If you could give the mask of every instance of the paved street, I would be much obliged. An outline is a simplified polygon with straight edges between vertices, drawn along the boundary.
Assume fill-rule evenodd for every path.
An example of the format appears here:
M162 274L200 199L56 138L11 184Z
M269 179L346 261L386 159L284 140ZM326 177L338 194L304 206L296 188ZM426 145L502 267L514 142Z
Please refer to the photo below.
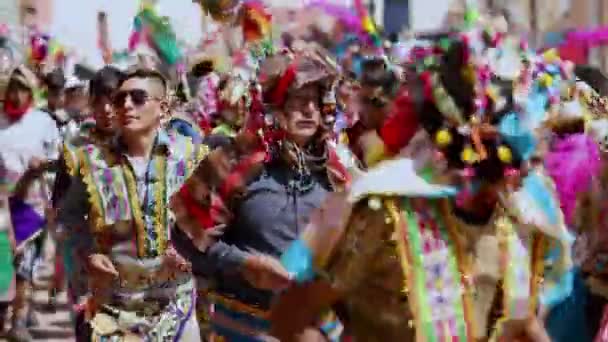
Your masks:
M51 271L51 265L44 265L37 273L37 277L34 295L34 309L36 313L36 317L39 322L39 326L32 328L30 331L35 341L60 342L70 342L74 341L72 326L69 313L69 307L67 303L67 297L65 291L60 294L58 298L58 304L55 312L49 312L46 307L48 300L48 287ZM6 339L0 338L0 341L6 341Z

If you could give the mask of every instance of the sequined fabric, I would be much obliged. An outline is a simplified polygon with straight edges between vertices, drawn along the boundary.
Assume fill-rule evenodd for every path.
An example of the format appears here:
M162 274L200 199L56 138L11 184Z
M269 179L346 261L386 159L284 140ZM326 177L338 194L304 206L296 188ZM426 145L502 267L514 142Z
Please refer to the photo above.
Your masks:
M346 326L357 341L415 341L416 333L407 292L402 291L405 277L400 263L394 222L385 208L371 209L366 200L361 202L354 209L345 233L340 241L335 247L334 252L325 269L326 275L336 289L342 292L347 313ZM453 221L458 225L458 238L463 245L464 261L470 269L474 278L473 315L478 327L472 334L477 338L483 338L492 330L488 327L495 323L493 310L498 302L494 300L499 292L499 263L498 242L491 224L486 227L470 226L457 220Z
M347 325L358 341L414 341L415 332L411 323L412 317L408 304L407 295L401 292L404 276L397 253L397 244L393 225L387 212L382 209L375 211L367 207L367 204L361 204L355 209L348 228L341 242L336 247L336 252L330 260L326 270L334 286L344 294L347 316Z

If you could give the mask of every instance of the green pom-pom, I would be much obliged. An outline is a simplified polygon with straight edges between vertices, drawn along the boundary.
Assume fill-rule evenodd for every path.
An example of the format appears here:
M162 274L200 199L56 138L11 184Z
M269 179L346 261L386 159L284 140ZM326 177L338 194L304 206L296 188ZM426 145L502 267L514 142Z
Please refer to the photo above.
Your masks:
M475 8L468 8L465 12L464 17L465 27L470 28L476 24L480 17L480 15L479 11Z
M451 39L447 38L443 38L439 40L439 45L441 49L445 51L449 50L450 47L452 42Z

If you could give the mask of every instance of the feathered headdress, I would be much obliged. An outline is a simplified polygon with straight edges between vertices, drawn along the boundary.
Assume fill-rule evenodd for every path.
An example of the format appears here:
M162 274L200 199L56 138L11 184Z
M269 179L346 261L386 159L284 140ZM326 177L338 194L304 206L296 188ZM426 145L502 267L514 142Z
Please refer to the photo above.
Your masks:
M129 39L129 50L134 51L140 43L145 42L149 44L163 61L169 65L175 65L182 57L182 51L178 45L176 35L167 18L159 16L153 6L149 1L142 1L141 7L133 22L133 31Z

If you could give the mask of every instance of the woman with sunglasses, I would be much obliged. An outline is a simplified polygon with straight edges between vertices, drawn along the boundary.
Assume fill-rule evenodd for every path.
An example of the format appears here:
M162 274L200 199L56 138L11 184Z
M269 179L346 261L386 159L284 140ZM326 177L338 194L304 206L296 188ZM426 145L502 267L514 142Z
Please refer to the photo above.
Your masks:
M73 231L79 227L80 239L94 242L85 247L90 294L85 309L90 321L92 341L116 341L135 340L158 341L199 341L199 332L194 307L196 294L188 263L175 252L171 245L170 227L174 224L168 208L168 200L179 188L206 153L206 147L192 144L191 139L167 132L162 126L162 119L169 107L166 92L166 79L157 72L138 68L121 80L112 98L112 108L115 113L117 134L106 144L87 144L78 149L76 162L81 174L71 178L71 184L59 206L58 223Z
M331 89L336 72L315 47L307 47L304 52L278 54L264 61L261 68L264 99L273 116L265 116L275 139L267 135L268 150L260 154L241 152L243 137L251 132L243 131L237 136L233 145L220 147L211 153L205 163L204 175L200 175L214 194L221 197L230 214L220 235L216 234L207 246L194 236L205 228L190 219L183 200L177 197L174 206L180 229L172 235L177 249L193 263L193 273L203 275L209 284L208 297L214 306L210 318L212 336L221 337L229 341L268 341L268 309L274 294L284 288L292 281L278 259L284 250L298 235L307 222L310 211L319 206L327 193L344 186L347 177L336 161L335 155L329 147L327 137L332 134L333 116L322 115L323 95ZM332 320L320 318L298 338L304 341L317 341L335 339L340 325L331 324ZM219 226L203 232L209 235L217 232ZM224 196L227 188L233 188L228 197ZM193 189L192 196L200 196Z

